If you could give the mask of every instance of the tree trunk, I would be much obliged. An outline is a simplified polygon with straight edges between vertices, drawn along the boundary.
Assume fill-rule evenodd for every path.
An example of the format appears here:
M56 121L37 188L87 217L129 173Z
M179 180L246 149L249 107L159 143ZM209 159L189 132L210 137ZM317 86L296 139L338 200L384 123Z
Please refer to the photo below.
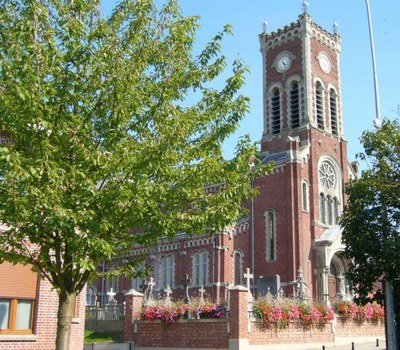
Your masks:
M56 346L56 350L69 350L70 337L71 333L71 322L74 315L73 314L74 311L73 308L75 304L76 294L69 294L66 292L61 292L59 295L59 300L57 318L57 327Z

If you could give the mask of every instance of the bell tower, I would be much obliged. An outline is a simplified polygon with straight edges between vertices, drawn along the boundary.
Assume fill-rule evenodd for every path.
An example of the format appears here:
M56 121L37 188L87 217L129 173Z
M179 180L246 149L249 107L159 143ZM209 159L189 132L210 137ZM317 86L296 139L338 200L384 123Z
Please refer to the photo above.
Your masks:
M264 122L262 139L263 151L267 151L270 147L274 148L275 141L283 137L301 135L303 130L312 129L335 138L343 138L343 127L341 109L341 97L339 63L341 37L336 33L330 33L314 23L308 13L303 13L297 22L292 23L270 34L266 32L260 34L260 45L263 61Z
M255 245L254 249L255 275L270 276L278 274L283 284L297 279L298 270L302 269L304 280L308 285L310 297L327 299L343 290L343 277L347 264L339 259L339 252L342 248L338 221L344 202L344 183L355 174L347 160L347 145L343 132L340 72L341 39L334 28L333 34L312 21L311 15L304 11L295 22L268 34L266 30L259 35L263 69L263 93L264 99L263 130L261 140L261 150L264 163L274 162L274 170L272 174L257 180L255 184L259 190L259 195L254 202L254 223Z

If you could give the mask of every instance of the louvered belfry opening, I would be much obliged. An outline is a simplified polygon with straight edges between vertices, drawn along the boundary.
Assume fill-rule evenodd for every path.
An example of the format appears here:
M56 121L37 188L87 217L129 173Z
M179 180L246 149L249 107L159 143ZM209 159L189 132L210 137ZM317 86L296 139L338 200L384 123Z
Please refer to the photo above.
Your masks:
M316 102L316 111L317 121L317 125L319 129L324 129L324 123L323 104L323 92L321 83L317 82L315 90Z
M280 132L281 126L281 117L280 98L280 94L279 89L275 88L272 92L271 103L271 122L272 134L277 134Z
M300 121L299 97L299 87L297 82L296 81L291 84L290 97L290 111L291 121L290 119L291 124L290 124L292 129L299 127Z
M332 134L333 134L337 136L338 135L338 131L337 112L337 97L335 92L332 88L330 91L330 110L331 126Z

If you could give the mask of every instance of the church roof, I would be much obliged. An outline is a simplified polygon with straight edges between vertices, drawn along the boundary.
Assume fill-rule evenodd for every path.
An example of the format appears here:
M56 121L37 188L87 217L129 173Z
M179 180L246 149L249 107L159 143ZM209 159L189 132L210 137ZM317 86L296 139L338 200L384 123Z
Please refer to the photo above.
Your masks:
M339 225L336 225L329 228L322 234L320 238L315 240L315 243L320 244L330 244L334 242L341 237L341 234L343 230Z
M262 159L263 164L267 164L272 161L276 163L282 163L287 159L288 153L287 151L283 151L283 152L268 154Z

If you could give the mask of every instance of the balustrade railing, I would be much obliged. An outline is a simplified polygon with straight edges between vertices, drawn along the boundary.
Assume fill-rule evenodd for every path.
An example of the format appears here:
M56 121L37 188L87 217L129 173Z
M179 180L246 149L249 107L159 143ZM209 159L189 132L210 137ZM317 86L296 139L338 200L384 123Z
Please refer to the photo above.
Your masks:
M106 321L113 320L123 320L125 315L125 305L121 304L114 304L116 305L93 306L86 306L85 318L87 321L94 320L108 320Z

